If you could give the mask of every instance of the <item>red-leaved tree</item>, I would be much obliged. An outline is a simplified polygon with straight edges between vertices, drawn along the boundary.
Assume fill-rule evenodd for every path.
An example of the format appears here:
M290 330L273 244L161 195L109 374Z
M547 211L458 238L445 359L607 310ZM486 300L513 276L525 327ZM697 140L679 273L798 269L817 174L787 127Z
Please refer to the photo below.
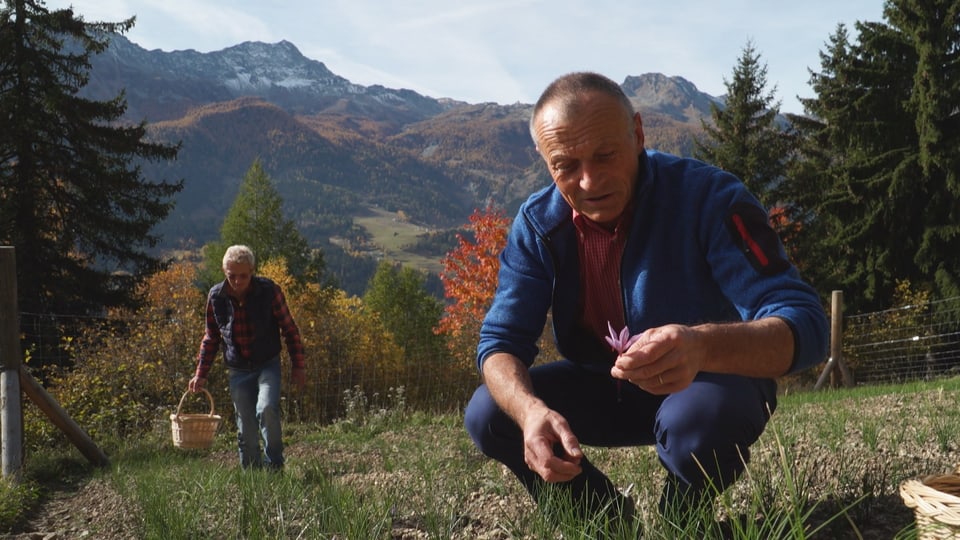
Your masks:
M461 234L457 236L459 245L442 260L443 270L440 277L444 286L445 297L452 300L447 306L437 328L437 333L447 333L453 354L458 358L472 359L484 315L490 306L496 289L499 266L498 256L505 245L510 222L501 211L488 207L485 211L475 210L469 219L468 229L472 234L472 240Z

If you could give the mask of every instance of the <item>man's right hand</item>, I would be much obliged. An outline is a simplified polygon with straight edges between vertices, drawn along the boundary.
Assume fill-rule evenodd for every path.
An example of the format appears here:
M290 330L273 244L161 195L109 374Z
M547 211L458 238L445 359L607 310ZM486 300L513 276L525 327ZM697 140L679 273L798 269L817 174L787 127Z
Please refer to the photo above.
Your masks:
M549 483L570 481L582 472L580 464L583 454L578 441L564 418L554 410L544 408L544 410L530 413L524 416L526 423L522 426L524 441L524 455L527 466Z
M486 359L483 365L484 380L494 400L501 409L516 422L523 432L525 461L528 467L548 482L561 482L571 480L582 472L580 462L583 456L578 440L564 417L550 408L535 395L527 367L515 356L505 353L495 353Z
M195 376L189 381L188 388L191 392L198 392L202 391L206 383L206 379Z

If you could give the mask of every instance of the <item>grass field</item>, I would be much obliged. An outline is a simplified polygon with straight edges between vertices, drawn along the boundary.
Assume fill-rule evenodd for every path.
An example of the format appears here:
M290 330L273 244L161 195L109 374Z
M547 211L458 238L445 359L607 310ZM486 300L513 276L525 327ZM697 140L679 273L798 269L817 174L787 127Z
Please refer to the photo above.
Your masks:
M185 451L171 447L168 420L158 417L155 432L141 439L110 442L111 467L93 470L71 449L50 450L28 457L24 483L0 493L8 539L37 538L38 531L65 530L60 537L182 539L192 538L427 539L594 538L603 525L575 520L562 510L547 520L503 466L479 456L463 429L459 412L438 415L409 411L401 404L388 410L352 408L349 416L329 425L285 425L288 465L284 475L240 471L236 465L234 434L222 431L211 450ZM718 497L713 514L664 517L655 510L664 473L650 448L609 449L586 448L588 455L623 490L629 489L637 503L638 524L647 539L717 538L732 539L917 539L913 511L905 506L897 490L905 479L953 470L960 461L958 441L960 430L960 378L902 385L786 394L761 440L754 446L748 471L732 488Z
M363 227L373 238L372 243L381 250L386 258L416 269L425 270L434 273L438 273L443 269L438 259L421 256L404 250L405 246L413 245L417 242L418 236L428 232L426 228L398 218L396 213L377 208L370 208L370 215L354 218L354 223L358 226Z

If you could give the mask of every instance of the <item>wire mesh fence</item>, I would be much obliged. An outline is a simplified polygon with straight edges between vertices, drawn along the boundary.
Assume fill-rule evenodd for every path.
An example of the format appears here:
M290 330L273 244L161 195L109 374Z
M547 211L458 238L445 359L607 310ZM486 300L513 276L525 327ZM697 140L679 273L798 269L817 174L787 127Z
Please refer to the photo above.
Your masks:
M84 422L89 430L128 434L147 427L153 417L164 418L177 403L194 373L204 324L200 317L78 317L63 315L20 313L24 341L33 344L25 353L27 367L78 421ZM283 380L281 395L283 414L288 420L325 423L366 412L401 407L413 410L448 412L462 407L480 382L471 353L459 354L433 343L400 345L375 343L371 336L335 335L312 328L306 316L301 328L306 358L307 382L303 391L292 388L289 377L291 368L286 351L281 353ZM208 376L207 387L228 424L233 422L227 368L219 354Z
M71 410L88 411L93 420L104 423L104 429L120 432L144 427L124 423L144 415L162 416L177 402L194 372L203 323L194 317L147 318L116 320L105 317L20 313L27 340L38 345L27 352L28 364L43 379ZM467 342L458 355L426 344L362 349L376 352L375 358L354 348L355 338L334 339L320 331L304 342L307 353L307 386L303 392L294 392L287 379L290 367L286 355L282 355L284 376L282 396L284 416L295 421L323 423L371 411L401 407L430 411L451 411L462 407L480 382ZM844 317L843 355L858 384L898 383L914 380L926 380L960 374L960 296L948 299ZM229 423L233 421L225 367L219 358L211 372L208 388ZM70 332L87 332L83 341ZM92 326L99 326L101 333L89 333ZM545 355L550 356L549 344L543 343ZM106 411L116 411L112 418Z
M843 346L844 357L854 373L854 378L858 384L898 383L916 380L927 380L960 374L960 296L946 299L899 307L877 312L847 316L844 321Z

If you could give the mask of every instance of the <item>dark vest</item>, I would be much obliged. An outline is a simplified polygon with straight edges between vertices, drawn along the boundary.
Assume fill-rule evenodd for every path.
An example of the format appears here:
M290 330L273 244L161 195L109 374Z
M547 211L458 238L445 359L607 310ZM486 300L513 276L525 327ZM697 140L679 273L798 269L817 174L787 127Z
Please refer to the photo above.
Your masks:
M272 311L272 304L276 285L269 279L257 276L253 276L245 301L245 307L248 323L252 328L254 336L251 346L251 357L243 358L233 340L234 304L223 289L224 283L217 284L211 292L214 314L221 333L224 358L227 368L242 369L256 369L280 354L281 348L280 329Z

